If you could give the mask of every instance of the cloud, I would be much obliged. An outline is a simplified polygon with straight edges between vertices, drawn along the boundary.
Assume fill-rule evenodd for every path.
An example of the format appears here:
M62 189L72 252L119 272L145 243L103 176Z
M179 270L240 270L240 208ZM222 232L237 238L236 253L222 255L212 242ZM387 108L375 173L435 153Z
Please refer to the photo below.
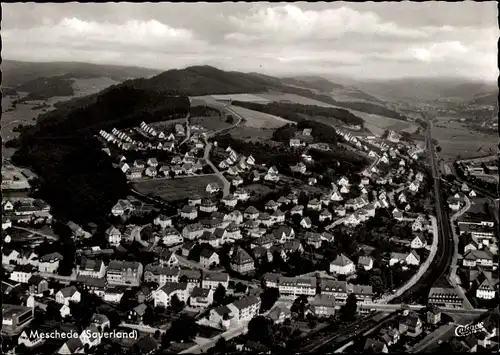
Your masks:
M162 48L172 50L186 48L193 46L203 46L203 42L195 38L190 30L182 28L174 28L155 20L142 21L134 20L129 20L120 24L105 22L101 23L81 20L75 17L68 17L51 26L49 18L44 20L45 24L25 29L2 30L2 37L4 44L4 49L7 53L18 50L22 46L30 46L41 47L50 46L64 47L68 49L82 47L96 51L107 51L119 48L139 49L144 47L154 50Z
M288 4L268 8L264 5L257 5L249 15L233 15L228 18L229 23L235 27L237 31L227 35L226 39L251 40L256 38L267 39L273 39L280 41L320 38L337 38L350 33L355 33L373 36L382 36L404 38L426 38L430 35L424 30L401 27L392 22L385 22L376 14L372 12L360 12L345 6L335 9L327 9L319 11L303 10L295 5Z

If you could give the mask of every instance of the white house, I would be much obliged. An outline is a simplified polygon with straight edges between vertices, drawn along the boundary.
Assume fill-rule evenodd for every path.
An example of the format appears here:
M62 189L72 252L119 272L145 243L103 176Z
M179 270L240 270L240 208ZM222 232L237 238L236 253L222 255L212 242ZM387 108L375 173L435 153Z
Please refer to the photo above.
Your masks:
M116 227L112 226L105 231L106 239L109 241L107 242L113 246L118 246L120 243L122 238L122 234L121 233Z
M60 304L70 305L69 304L69 302L79 303L81 299L81 293L77 290L75 286L70 286L62 289L57 292L55 296L55 301Z
M360 256L358 260L358 267L362 268L367 271L372 269L373 267L373 259L369 256Z
M333 274L348 275L353 274L355 271L355 265L346 255L342 254L338 256L337 257L337 258L330 263L329 271Z
M213 265L219 265L220 261L219 256L215 251L207 249L203 249L200 254L200 264L205 268L209 268Z
M425 239L421 234L417 234L411 242L411 248L414 249L418 249L425 248L427 245L427 243Z

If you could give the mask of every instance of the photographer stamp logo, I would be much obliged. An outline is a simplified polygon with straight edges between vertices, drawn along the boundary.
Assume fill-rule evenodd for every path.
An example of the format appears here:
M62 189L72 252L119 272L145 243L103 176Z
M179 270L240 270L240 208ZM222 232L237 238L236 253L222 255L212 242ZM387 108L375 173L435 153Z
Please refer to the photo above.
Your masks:
M481 332L485 330L483 322L481 322L476 324L470 325L462 325L458 326L455 330L455 335L458 337L466 337L472 334Z

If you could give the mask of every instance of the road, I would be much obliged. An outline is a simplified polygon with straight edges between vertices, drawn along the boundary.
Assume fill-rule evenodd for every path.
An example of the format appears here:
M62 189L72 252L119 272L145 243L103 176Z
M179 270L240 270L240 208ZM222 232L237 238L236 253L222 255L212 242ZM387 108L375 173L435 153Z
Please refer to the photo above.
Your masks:
M210 158L210 152L212 147L212 143L211 143L206 140L205 143L206 143L205 147L204 158L209 166L211 167L215 174L219 177L223 184L223 197L229 196L230 192L230 186L231 186L229 182L226 178L217 168L211 161Z
M439 236L436 218L434 216L430 216L432 224L433 230L433 241L431 247L430 253L428 257L425 261L420 267L417 273L393 294L386 298L379 299L379 302L389 302L393 299L397 298L413 287L417 284L421 282L422 278L428 271L429 267L434 261L438 248L438 244Z
M452 285L455 289L461 296L464 300L464 307L469 309L473 309L473 307L468 299L465 294L462 288L457 282L457 277L456 273L458 268L458 252L459 236L456 232L454 224L457 219L470 209L471 205L469 198L465 197L465 206L459 211L452 216L450 220L454 244L454 251L452 260L451 264L449 280Z
M434 189L436 204L436 216L438 223L439 231L438 235L439 237L436 255L434 259L433 267L427 270L417 283L400 296L393 299L390 303L408 303L413 301L417 301L421 299L426 303L428 294L430 290L437 281L445 279L445 276L448 272L451 262L453 254L453 240L447 212L441 192L441 182L437 166L435 150L431 134L431 120L428 120L427 133L427 147L434 183Z
M190 136L190 125L189 123L190 113L188 113L185 118L186 131L186 135L185 139L178 145L180 146L182 145L189 140Z

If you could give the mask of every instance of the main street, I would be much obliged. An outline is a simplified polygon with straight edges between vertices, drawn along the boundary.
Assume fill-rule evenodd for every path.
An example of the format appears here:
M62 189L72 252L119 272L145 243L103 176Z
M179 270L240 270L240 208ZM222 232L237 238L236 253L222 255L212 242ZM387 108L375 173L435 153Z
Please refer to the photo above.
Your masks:
M438 235L439 236L436 254L433 265L422 277L419 282L402 295L393 299L390 303L410 303L421 299L426 301L430 290L436 282L446 280L446 274L448 274L453 254L453 247L454 245L448 216L441 192L441 181L437 165L435 149L432 141L431 130L431 120L427 120L427 137L426 141L428 154L430 162L434 186L436 216L439 228Z

